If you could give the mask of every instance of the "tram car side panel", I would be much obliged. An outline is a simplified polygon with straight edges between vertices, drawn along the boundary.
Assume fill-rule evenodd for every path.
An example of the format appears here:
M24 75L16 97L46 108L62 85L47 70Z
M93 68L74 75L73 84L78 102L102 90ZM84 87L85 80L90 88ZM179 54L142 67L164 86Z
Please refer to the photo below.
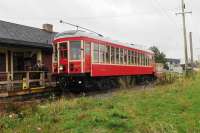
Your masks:
M125 47L119 44L115 44L106 42L99 42L98 44L93 42L92 47L92 64L91 75L92 77L107 76L124 76L145 75L152 75L155 73L154 62L154 57L153 53L136 49L135 48Z
M153 69L152 67L148 67L132 66L128 66L112 65L105 65L93 64L92 67L92 74L90 74L94 77L105 76L123 76L140 75L153 75L154 71L153 73Z

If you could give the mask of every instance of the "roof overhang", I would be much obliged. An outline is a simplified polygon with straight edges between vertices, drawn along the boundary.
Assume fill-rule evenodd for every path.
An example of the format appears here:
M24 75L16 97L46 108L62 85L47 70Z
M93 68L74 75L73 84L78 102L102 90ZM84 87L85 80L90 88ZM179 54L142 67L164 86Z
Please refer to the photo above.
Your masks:
M4 38L0 38L0 46L6 47L20 47L18 46L22 47L37 48L41 49L50 50L52 49L52 45L50 44L45 44L34 42L30 42L19 40L8 39ZM6 43L6 46L5 45Z

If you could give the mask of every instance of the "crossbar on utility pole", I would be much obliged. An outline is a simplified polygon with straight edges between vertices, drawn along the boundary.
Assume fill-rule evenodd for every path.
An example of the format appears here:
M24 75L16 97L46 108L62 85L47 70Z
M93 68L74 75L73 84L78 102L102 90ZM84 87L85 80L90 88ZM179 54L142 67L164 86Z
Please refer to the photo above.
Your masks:
M188 58L187 43L187 36L186 25L185 14L191 13L193 12L185 12L185 4L184 0L181 0L182 10L182 12L180 13L176 13L177 15L180 14L182 15L183 27L184 42L184 46L185 60L185 70L187 74L188 64Z

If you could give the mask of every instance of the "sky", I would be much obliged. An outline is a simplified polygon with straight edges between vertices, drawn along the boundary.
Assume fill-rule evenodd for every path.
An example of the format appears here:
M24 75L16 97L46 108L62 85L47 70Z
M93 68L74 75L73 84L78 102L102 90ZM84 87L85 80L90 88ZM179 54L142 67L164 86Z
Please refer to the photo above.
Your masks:
M54 31L61 32L76 29L73 27L59 23L59 19L88 28L102 34L107 37L123 42L134 43L146 48L152 46L156 46L165 53L168 58L177 58L184 59L184 53L183 30L181 15L174 15L178 12L181 12L181 0L110 0L13 0L0 0L0 19L6 21L30 26L34 27L41 28L43 23L49 23L54 25ZM194 55L197 60L200 55L200 14L200 0L185 0L187 11L191 11L194 13L186 15L187 35L189 38L189 32L193 32ZM188 49L188 53L190 56L189 48ZM189 41L187 46L189 47Z

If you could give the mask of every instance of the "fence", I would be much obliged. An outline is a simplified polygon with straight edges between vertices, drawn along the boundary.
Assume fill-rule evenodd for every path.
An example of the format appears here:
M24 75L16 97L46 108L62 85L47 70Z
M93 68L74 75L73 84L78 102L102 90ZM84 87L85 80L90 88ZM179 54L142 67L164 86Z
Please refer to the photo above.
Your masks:
M168 83L172 83L178 79L179 79L183 77L183 73L169 72L164 72L162 73L157 73L158 82L161 84Z
M12 73L5 73L1 72L0 75L0 92L10 91L13 92L21 90L26 90L30 89L43 88L54 86L55 86L55 83L52 77L52 74L49 73L45 71L16 71L11 74Z

